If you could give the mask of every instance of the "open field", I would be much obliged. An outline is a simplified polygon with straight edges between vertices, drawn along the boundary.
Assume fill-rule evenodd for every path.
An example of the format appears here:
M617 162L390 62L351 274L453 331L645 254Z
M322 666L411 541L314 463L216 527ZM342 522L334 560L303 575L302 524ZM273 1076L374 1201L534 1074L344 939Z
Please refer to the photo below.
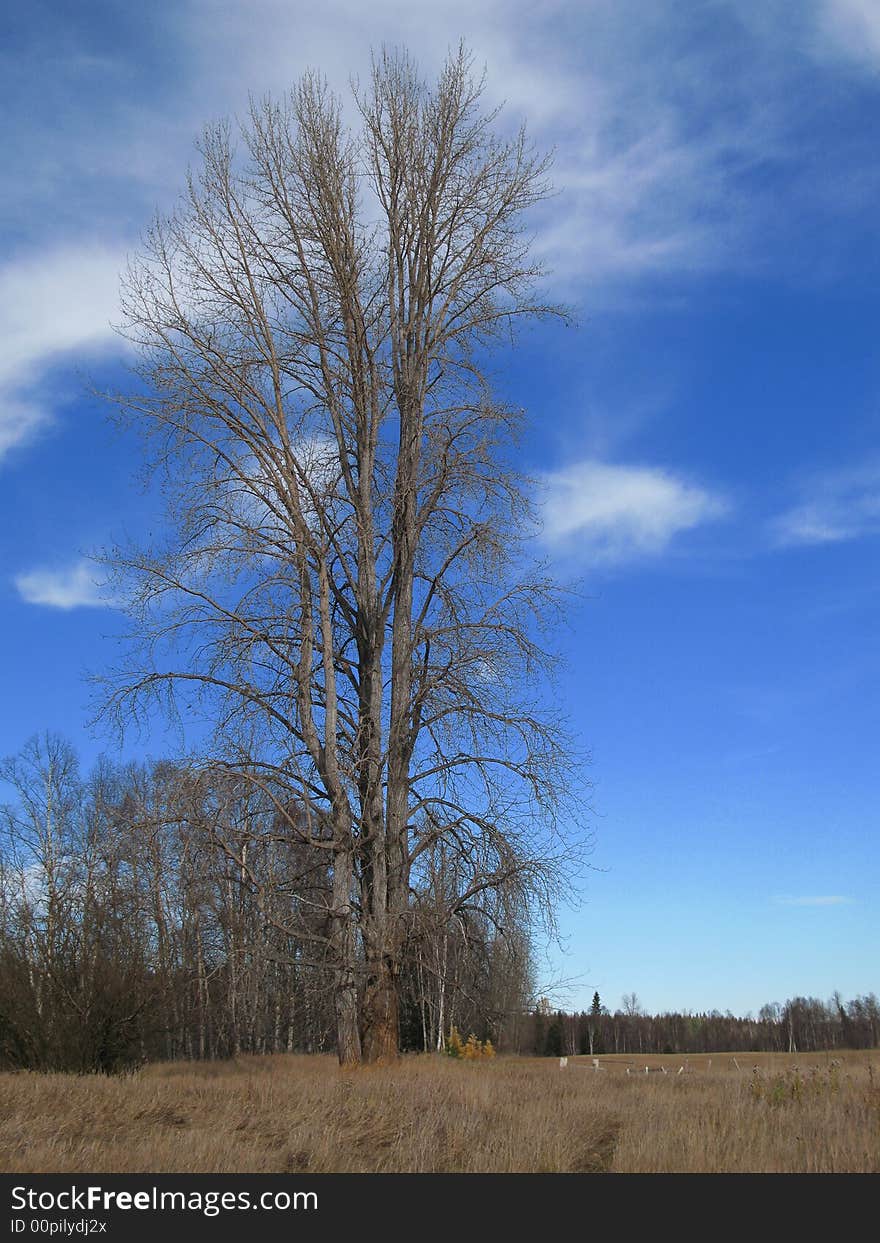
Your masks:
M507 1059L467 1064L437 1057L410 1056L391 1066L342 1073L331 1057L281 1056L218 1063L154 1065L132 1076L111 1078L25 1073L0 1075L0 1169L4 1172L724 1172L880 1172L880 1052L827 1055L738 1055L712 1054L689 1058L688 1073L678 1074L684 1055L599 1058L607 1070L596 1073L589 1058L572 1058L564 1071L555 1059Z

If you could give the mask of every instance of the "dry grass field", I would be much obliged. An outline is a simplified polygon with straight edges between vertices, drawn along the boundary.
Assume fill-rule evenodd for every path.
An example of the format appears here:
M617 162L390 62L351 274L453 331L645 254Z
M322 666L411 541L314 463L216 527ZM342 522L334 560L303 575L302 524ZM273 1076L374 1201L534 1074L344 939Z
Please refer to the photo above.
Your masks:
M342 1073L331 1057L280 1056L221 1063L155 1065L132 1076L112 1078L22 1073L0 1075L0 1169L4 1172L573 1172L880 1172L880 1052L839 1055L714 1055L688 1059L682 1057L601 1057L599 1073L588 1058L571 1060L563 1070L555 1059L499 1059L468 1064L437 1057L410 1056L392 1066Z

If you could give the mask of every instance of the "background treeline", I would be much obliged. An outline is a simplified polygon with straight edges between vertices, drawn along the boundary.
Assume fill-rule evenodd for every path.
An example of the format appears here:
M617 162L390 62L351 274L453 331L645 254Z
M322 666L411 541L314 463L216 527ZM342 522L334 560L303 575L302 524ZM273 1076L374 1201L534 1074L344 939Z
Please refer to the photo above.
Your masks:
M334 1004L327 954L331 892L330 855L321 821L302 825L304 840L291 840L275 789L220 772L200 773L194 766L160 762L118 766L103 759L83 778L71 745L51 734L34 740L0 766L5 802L0 810L0 1067L113 1071L146 1059L213 1058L252 1052L333 1050ZM527 905L514 886L483 895L479 906L461 900L469 870L448 841L426 852L411 889L403 970L399 982L404 1047L435 1049L453 1024L504 1049L516 1048L533 999Z
M624 997L622 1007L610 1013L595 994L591 1011L577 1013L549 1012L545 1005L531 1014L521 1036L524 1048L537 1055L562 1056L581 1054L696 1054L718 1052L811 1052L839 1048L866 1049L880 1046L880 1001L873 992L845 1002L837 993L828 1002L810 997L795 997L782 1004L775 1002L762 1006L757 1016L736 1017L730 1012L644 1014L634 994Z

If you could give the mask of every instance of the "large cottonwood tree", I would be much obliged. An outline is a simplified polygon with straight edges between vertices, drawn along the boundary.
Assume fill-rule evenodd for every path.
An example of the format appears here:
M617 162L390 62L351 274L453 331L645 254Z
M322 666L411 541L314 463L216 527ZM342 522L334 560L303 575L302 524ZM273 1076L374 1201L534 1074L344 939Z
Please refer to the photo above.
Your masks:
M531 519L528 491L510 463L519 414L494 397L484 369L490 346L525 317L555 312L533 295L538 269L529 257L522 215L546 194L545 163L523 134L502 138L463 48L428 86L405 53L378 55L367 87L353 89L352 126L320 77L307 74L282 101L256 101L238 132L223 124L207 130L179 209L154 224L124 280L124 331L139 350L140 393L118 398L125 410L154 434L152 460L164 468L172 520L163 546L116 549L110 558L130 596L136 643L112 682L107 703L122 714L158 696L207 714L216 727L211 762L241 773L270 793L288 833L326 854L332 886L329 917L314 934L314 964L333 971L339 1057L345 1064L397 1055L398 977L411 912L411 877L418 860L441 839L458 855L468 876L455 900L461 910L512 881L534 898L546 899L564 872L554 816L570 756L565 737L540 707L547 662L540 635L558 603L550 581L523 569Z

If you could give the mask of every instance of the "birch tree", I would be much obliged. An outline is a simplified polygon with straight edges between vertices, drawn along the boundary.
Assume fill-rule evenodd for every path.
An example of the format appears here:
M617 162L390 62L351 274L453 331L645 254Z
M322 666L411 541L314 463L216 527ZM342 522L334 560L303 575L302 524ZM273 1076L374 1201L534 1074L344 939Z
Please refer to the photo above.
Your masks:
M522 132L504 138L462 47L429 85L405 53L376 55L368 84L352 89L351 126L320 76L307 73L285 98L253 101L245 124L208 128L177 211L155 221L123 279L124 332L138 349L140 385L116 400L151 435L149 458L166 487L170 519L164 537L147 548L119 547L108 556L132 605L130 658L107 678L106 710L122 719L158 699L183 714L199 711L216 726L208 763L243 776L271 796L291 838L325 854L331 882L328 918L311 932L315 965L332 971L340 1061L391 1059L399 1051L398 980L411 905L410 877L421 856L442 838L467 870L464 905L515 877L540 904L564 881L572 841L554 835L571 756L566 735L540 705L549 659L543 627L552 626L559 601L551 580L526 568L533 520L529 488L511 465L520 413L494 396L486 368L491 352L523 319L557 313L534 293L539 275L523 231L524 214L545 196L547 163Z

